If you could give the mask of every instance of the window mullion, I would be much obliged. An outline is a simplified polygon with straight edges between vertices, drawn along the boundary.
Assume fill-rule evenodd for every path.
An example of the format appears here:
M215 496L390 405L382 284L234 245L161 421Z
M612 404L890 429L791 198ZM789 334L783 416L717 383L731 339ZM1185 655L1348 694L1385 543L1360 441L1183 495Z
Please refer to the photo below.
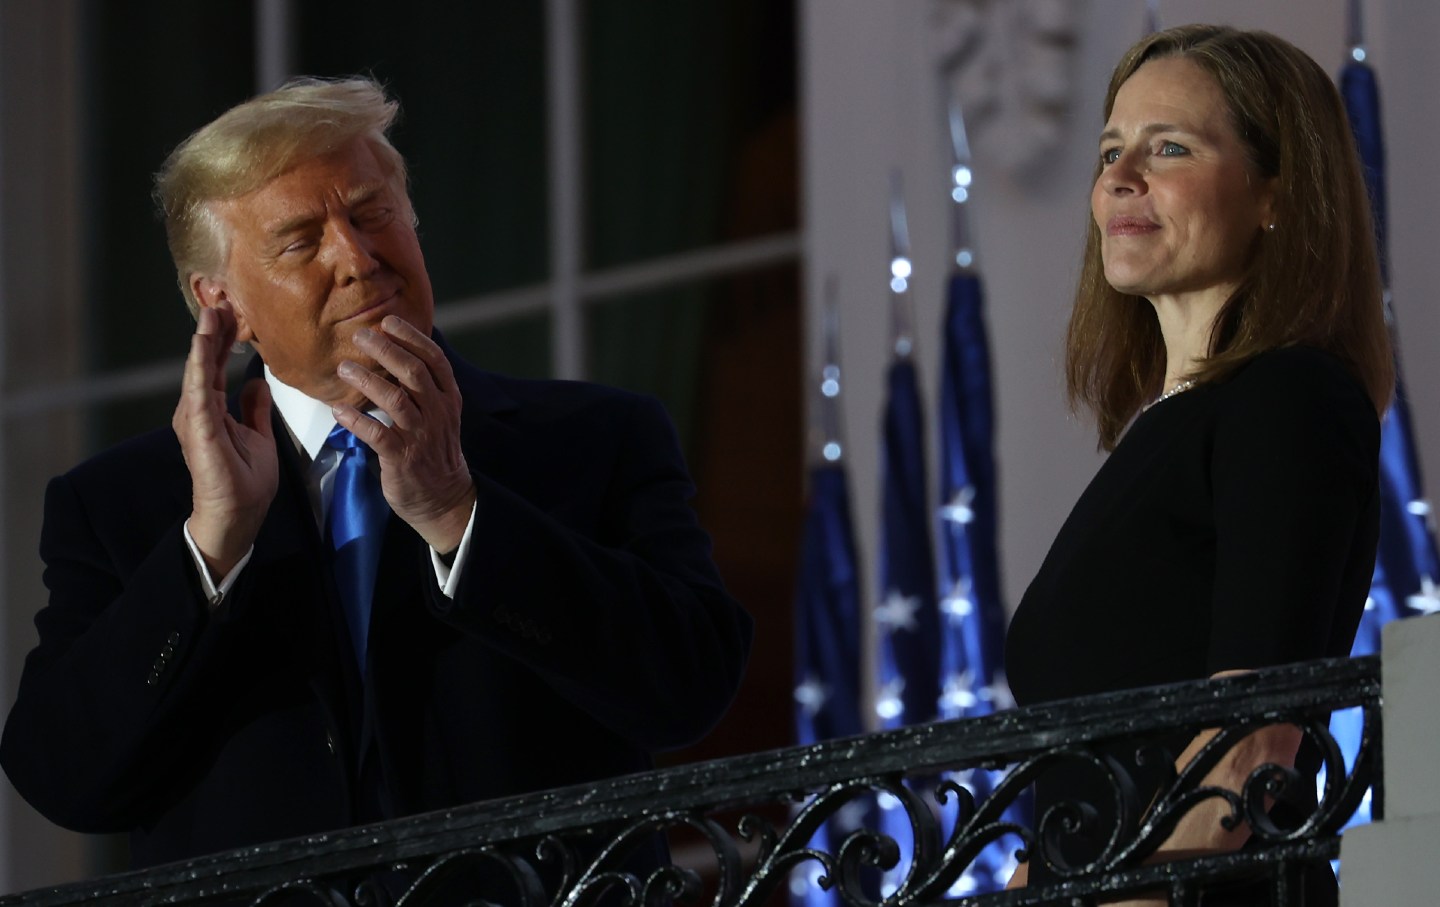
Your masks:
M584 378L586 373L579 292L583 234L582 114L579 87L580 51L580 16L576 0L547 0L548 159L549 173L549 235L550 239L552 372L559 378Z
M268 92L278 87L295 73L296 53L295 9L293 0L254 0L254 17L255 89L257 93Z

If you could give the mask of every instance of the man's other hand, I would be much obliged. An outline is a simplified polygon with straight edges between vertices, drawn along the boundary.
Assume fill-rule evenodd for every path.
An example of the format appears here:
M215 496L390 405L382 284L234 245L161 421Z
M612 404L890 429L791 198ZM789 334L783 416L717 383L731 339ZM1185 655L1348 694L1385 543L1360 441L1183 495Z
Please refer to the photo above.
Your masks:
M355 344L389 374L389 379L346 359L336 373L394 421L389 427L348 405L334 407L336 420L370 446L380 458L383 493L392 510L438 552L451 552L459 545L477 496L460 445L461 396L450 365L436 342L409 323L393 315L385 317L376 330L362 328L356 333Z
M225 366L238 329L233 314L227 305L201 308L185 367L181 395L172 420L192 482L192 513L188 522L189 531L217 582L249 551L278 488L278 460L273 438L270 392L262 378L248 381L241 394L242 421L237 422L227 410Z

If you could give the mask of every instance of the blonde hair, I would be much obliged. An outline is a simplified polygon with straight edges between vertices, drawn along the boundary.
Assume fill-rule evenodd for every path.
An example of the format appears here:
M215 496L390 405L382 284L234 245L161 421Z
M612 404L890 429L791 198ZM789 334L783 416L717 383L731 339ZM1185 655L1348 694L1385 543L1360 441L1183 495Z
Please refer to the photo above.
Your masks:
M1369 200L1347 115L1330 77L1304 52L1272 34L1208 25L1189 25L1155 33L1130 48L1112 75L1103 111L1108 121L1118 90L1146 61L1175 56L1198 64L1216 80L1254 172L1275 182L1273 213L1277 227L1258 240L1242 284L1218 313L1212 331L1210 355L1191 378L1200 382L1219 380L1266 350L1301 344L1323 349L1338 357L1365 388L1379 414L1387 407L1394 385L1393 360L1383 312L1381 279ZM1072 408L1086 407L1095 414L1101 447L1112 450L1127 422L1161 389L1166 356L1155 314L1142 298L1118 292L1105 281L1098 226L1088 225L1083 265L1066 343L1067 386Z
M163 220L181 291L193 317L200 307L188 282L191 274L217 271L224 266L228 250L227 235L209 203L241 196L258 189L303 161L325 154L357 138L367 138L402 196L408 199L406 162L386 137L399 112L399 103L387 97L382 86L369 78L357 77L335 80L304 77L290 80L280 88L237 105L188 137L169 155L155 178L154 200Z

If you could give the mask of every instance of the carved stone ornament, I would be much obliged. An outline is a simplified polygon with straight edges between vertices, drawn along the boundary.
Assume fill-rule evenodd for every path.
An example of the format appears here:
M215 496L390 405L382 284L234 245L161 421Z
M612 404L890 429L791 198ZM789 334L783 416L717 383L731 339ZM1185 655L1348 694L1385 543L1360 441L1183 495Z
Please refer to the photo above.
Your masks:
M960 100L969 139L986 169L1017 176L1047 159L1062 140L1070 98L1076 38L1075 0L932 0L934 55L943 87Z

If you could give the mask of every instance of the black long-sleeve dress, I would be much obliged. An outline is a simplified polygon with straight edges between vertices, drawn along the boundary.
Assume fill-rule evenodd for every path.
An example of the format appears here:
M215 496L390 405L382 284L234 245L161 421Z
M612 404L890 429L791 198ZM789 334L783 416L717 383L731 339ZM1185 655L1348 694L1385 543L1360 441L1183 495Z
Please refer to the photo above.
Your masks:
M1293 347L1261 354L1229 378L1168 398L1138 416L1067 518L1013 618L1006 645L1007 675L1020 705L1211 676L1225 670L1252 669L1348 653L1366 600L1374 564L1379 518L1378 471L1379 421L1366 392L1336 358L1313 348ZM1054 803L1097 798L1106 790L1080 770L1045 778L1037 788L1036 817ZM1140 804L1149 803L1169 774L1170 766L1136 767L1133 744L1111 753L1134 772ZM1031 860L1031 885L1055 879L1041 860ZM1306 746L1296 761L1300 770L1313 775L1319 758ZM1157 740L1177 757L1188 739ZM1084 859L1085 847L1076 841L1071 859Z

